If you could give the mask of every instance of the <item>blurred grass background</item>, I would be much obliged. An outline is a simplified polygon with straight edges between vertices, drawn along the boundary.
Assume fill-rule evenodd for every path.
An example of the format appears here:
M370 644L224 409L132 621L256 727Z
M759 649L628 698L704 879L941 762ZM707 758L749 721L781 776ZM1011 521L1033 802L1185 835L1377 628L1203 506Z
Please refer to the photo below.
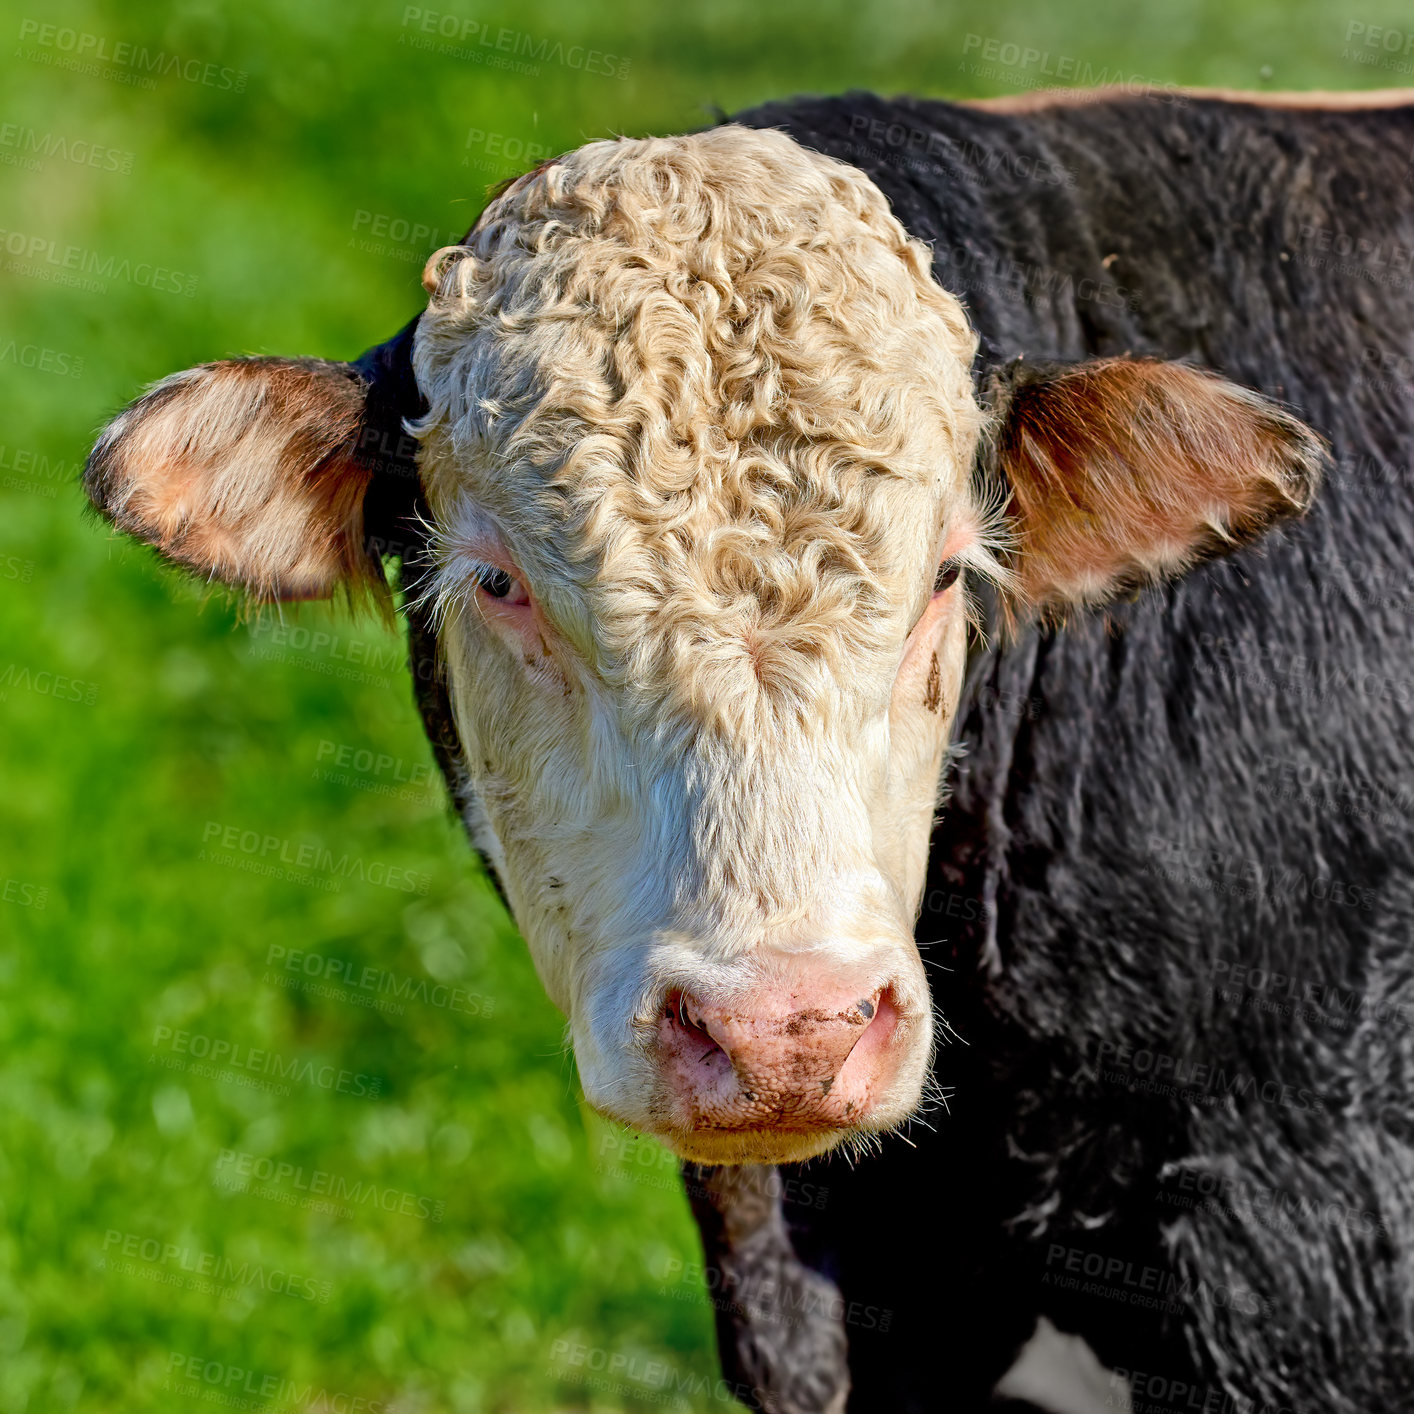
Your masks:
M698 1248L670 1158L585 1112L554 1009L444 804L391 633L314 605L256 622L85 520L74 479L96 428L150 379L238 351L350 357L393 332L419 307L421 261L472 223L490 184L548 154L603 135L678 131L766 97L864 87L962 97L1045 85L1046 64L1069 58L1082 76L1257 88L1376 87L1408 81L1376 26L1414 26L1400 4L1265 0L1028 3L798 0L427 6L306 0L0 4L0 406L0 1410L183 1411L207 1401L272 1410L519 1411L729 1407L714 1379L710 1310L690 1269ZM280 1096L200 1071L197 1052L220 1043L315 1066ZM546 56L527 73L498 66L480 39L507 29ZM248 866L314 844L335 862L263 875ZM134 62L122 43L170 56L156 75ZM100 272L61 283L68 248Z

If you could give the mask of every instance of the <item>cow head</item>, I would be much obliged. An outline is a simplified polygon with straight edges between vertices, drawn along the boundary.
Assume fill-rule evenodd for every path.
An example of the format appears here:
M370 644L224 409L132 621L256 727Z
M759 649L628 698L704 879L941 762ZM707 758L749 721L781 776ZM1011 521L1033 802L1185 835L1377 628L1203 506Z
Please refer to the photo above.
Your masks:
M726 126L690 137L594 143L519 180L492 202L464 245L434 255L410 361L425 413L413 424L437 567L428 584L483 851L493 863L549 994L568 1017L586 1095L596 1107L702 1161L795 1160L896 1126L918 1107L930 1066L930 993L912 934L969 634L969 584L990 580L1014 618L1099 601L1122 585L1171 573L1310 500L1320 455L1308 430L1259 397L1182 365L1120 360L1012 372L998 382L989 414L973 395L974 336L961 305L930 278L928 250L909 238L865 176L776 134ZM165 380L110 424L89 462L89 493L116 523L188 565L272 599L382 583L362 523L372 471L356 450L370 392L366 366L255 358L207 365Z

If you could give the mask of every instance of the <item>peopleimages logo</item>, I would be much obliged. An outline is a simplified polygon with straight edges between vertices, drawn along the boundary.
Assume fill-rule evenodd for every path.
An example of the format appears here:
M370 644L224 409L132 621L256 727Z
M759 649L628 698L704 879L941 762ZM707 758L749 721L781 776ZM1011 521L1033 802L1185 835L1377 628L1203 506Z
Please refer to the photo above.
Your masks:
M154 88L153 76L176 77L186 82L236 93L245 92L247 72L159 49L155 50L127 41L114 41L105 36L28 18L20 21L19 40L39 46L35 49L18 51L21 56L50 66L104 76L104 66L110 71L106 76L146 89Z
M1190 1103L1216 1103L1224 1099L1254 1099L1270 1106L1319 1112L1328 1108L1323 1098L1308 1088L1272 1078L1261 1080L1249 1073L1228 1070L1222 1065L1102 1038L1093 1047L1093 1075L1099 1080L1132 1092L1181 1098Z
M35 449L21 448L0 444L0 489L16 491L56 500L60 491L76 485L82 471L81 463L51 459L44 453Z
M1083 88L1119 88L1127 92L1148 94L1164 102L1177 105L1186 103L1186 97L1173 82L1102 66L1097 69L1088 59L1042 50L993 36L970 33L964 37L963 58L957 68L976 77L1001 77L1010 75L1012 81L1023 87L1063 84Z
M830 1283L799 1283L783 1280L774 1266L756 1269L744 1274L709 1264L687 1263L675 1258L667 1262L658 1294L677 1300L705 1300L716 1309L734 1311L768 1323L787 1326L801 1326L810 1316L825 1315L831 1322L887 1333L892 1326L893 1310L846 1298Z
M142 1234L108 1229L103 1239L99 1268L122 1275L132 1275L209 1294L223 1294L237 1288L252 1288L321 1304L329 1302L333 1284L282 1268L242 1259L240 1263L220 1253L198 1249Z
M440 1223L445 1213L445 1201L347 1176L245 1151L222 1149L216 1164L215 1185L227 1191L271 1199L296 1206L326 1207L340 1216L354 1216L354 1207L376 1208L384 1212Z
M0 343L0 364L8 363L17 367L64 377L78 378L82 376L85 365L84 357L66 351L11 339Z
M647 1357L637 1352L611 1349L565 1338L555 1340L551 1348L552 1371L557 1378L572 1380L606 1396L675 1404L685 1399L712 1400L725 1404L754 1402L760 1392L743 1382L732 1382L722 1377L712 1378L676 1368L664 1360Z
M1224 1286L1182 1276L1166 1268L1138 1263L1126 1258L1056 1242L1048 1245L1043 1283L1085 1294L1111 1298L1142 1308L1168 1310L1176 1314L1196 1306L1232 1311L1236 1315L1255 1317L1271 1314L1272 1305L1249 1288Z
M455 14L409 6L403 10L401 44L536 77L541 63L557 65L589 75L627 79L630 65L629 59L582 44L569 44L502 26L496 26Z
M163 1390L229 1408L263 1408L273 1414L283 1411L300 1411L304 1414L383 1414L390 1408L383 1401L328 1388L278 1375L260 1372L195 1354L173 1351L169 1353L168 1375L162 1386Z
M1289 1232L1308 1234L1313 1227L1335 1228L1366 1234L1380 1233L1393 1238L1388 1224L1378 1212L1341 1201L1340 1197L1328 1197L1250 1182L1230 1175L1186 1166L1169 1174L1158 1199L1169 1206L1193 1209L1234 1217Z
M861 140L852 144L900 169L946 170L953 179L982 183L995 172L1052 186L1076 186L1074 173L1042 157L1006 147L991 147L934 129L915 127L858 113L850 118L850 137Z
M0 702L8 701L10 689L21 690L62 702L91 706L95 704L98 692L98 685L44 669L36 670L25 664L11 663L0 670Z
M0 901L25 907L33 907L41 911L46 908L49 895L48 887L36 885L14 878L4 878L0 883Z
M42 133L30 126L13 122L4 122L0 127L0 163L35 171L42 170L46 160L52 158L95 169L129 175L132 171L135 158L132 152L88 140L48 131Z
M383 1088L382 1078L315 1061L283 1056L279 1052L246 1046L222 1037L159 1025L154 1029L149 1064L160 1064L166 1069L188 1070L187 1056L201 1064L190 1068L191 1072L218 1078L268 1078L284 1096L290 1093L286 1082L292 1081L359 1097L381 1095ZM159 1058L157 1051L168 1053Z
M1117 1366L1110 1374L1110 1383L1116 1397L1106 1401L1107 1407L1121 1407L1137 1414L1229 1414L1299 1414L1294 1408L1283 1403L1258 1402L1241 1396L1234 1396L1218 1387Z
M210 820L204 825L200 861L228 865L254 872L301 882L315 875L320 888L338 889L346 879L424 896L428 895L431 877L405 868L344 853L337 855L316 839L300 841Z
M464 146L469 154L473 149L479 154L475 157L463 155L461 166L496 171L517 166L532 167L556 155L549 145L529 141L519 136L472 127L468 131Z
M434 765L429 762L413 762L368 748L321 739L317 747L316 762L330 764L315 772L315 778L343 785L358 784L361 788L382 794L396 794L408 799L431 794Z
M301 990L336 999L345 998L397 1015L404 1014L407 1001L458 1012L467 1016L489 1017L494 1009L493 999L454 984L402 974L331 955L270 944L267 950L266 971L261 980L293 990Z
M1378 897L1374 889L1357 881L1340 880L1327 875L1309 875L1296 868L1280 864L1266 864L1199 842L1151 836L1147 846L1152 863L1144 868L1169 880L1249 899L1261 896L1270 900L1294 899L1367 912L1373 912Z
M160 293L169 293L191 298L196 292L199 277L146 261L137 261L61 242L49 236L0 228L0 250L9 257L4 268L12 273L100 293L106 292L108 279L128 283Z
M407 671L407 648L400 642L380 642L350 637L322 629L312 629L304 625L265 619L251 624L252 656L262 661L278 659L294 662L306 669L345 681L386 687ZM398 553L389 547L384 553Z

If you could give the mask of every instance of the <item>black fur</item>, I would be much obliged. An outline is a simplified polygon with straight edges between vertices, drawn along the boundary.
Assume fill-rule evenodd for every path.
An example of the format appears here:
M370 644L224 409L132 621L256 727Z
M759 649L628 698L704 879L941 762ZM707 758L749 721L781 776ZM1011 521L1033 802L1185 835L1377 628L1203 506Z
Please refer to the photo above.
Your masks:
M357 451L361 462L375 472L363 505L368 553L390 563L408 630L409 660L415 700L437 762L459 816L465 821L472 794L451 706L448 681L424 593L433 568L428 540L431 515L416 467L417 440L404 430L404 423L427 411L410 362L418 315L392 339L365 352L351 366L369 386ZM486 875L505 903L499 878L483 854Z
M913 234L933 244L937 279L963 299L982 338L978 389L1010 358L1069 360L1126 353L1192 360L1283 401L1333 444L1337 464L1311 515L1242 552L1100 615L974 651L956 735L962 751L935 839L919 936L941 1010L968 1044L943 1047L935 1068L951 1104L854 1167L837 1158L809 1169L829 1200L802 1206L785 1188L692 1170L688 1187L719 1293L779 1291L780 1299L718 1301L723 1364L764 1409L783 1411L856 1410L979 1410L1043 1312L1133 1378L1139 1408L1387 1414L1414 1393L1414 1011L1410 609L1414 210L1407 156L1414 148L1414 109L1287 111L1165 93L1007 115L938 102L853 96L759 107L734 121L775 128L867 171ZM444 685L418 696L454 791L461 789ZM434 659L425 625L413 624L415 666ZM1290 799L1291 782L1314 776L1317 788Z
M1040 1312L1085 1337L1109 1365L1132 1372L1140 1406L1371 1414L1407 1406L1414 1395L1414 1037L1414 861L1410 599L1414 205L1405 163L1414 141L1414 108L1303 112L1160 94L1007 116L942 103L855 96L757 108L736 121L774 127L868 171L912 233L934 245L938 279L964 299L983 341L978 384L1009 358L1072 360L1125 353L1191 359L1284 401L1333 444L1337 464L1310 517L1110 613L977 653L956 735L964 749L938 830L919 933L941 1008L969 1045L943 1048L935 1066L951 1108L855 1168L832 1162L826 1211L785 1208L800 1258L836 1281L846 1300L895 1307L889 1331L847 1329L854 1409L979 1408ZM1281 790L1311 772L1323 783L1309 800L1282 799ZM1248 966L1295 980L1231 982ZM1340 257L1348 235L1365 253Z

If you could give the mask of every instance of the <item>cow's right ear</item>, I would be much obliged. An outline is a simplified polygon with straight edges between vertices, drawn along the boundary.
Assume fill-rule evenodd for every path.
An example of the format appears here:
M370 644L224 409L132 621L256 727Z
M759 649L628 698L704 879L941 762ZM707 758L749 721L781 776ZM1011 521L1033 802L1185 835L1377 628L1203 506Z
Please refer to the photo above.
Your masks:
M310 359L241 358L202 365L164 379L115 418L101 435L87 462L83 484L93 504L120 529L156 547L165 557L208 578L236 585L267 601L328 597L337 589L387 595L381 564L365 545L364 501L373 473L356 455L369 386L360 370L349 364Z

